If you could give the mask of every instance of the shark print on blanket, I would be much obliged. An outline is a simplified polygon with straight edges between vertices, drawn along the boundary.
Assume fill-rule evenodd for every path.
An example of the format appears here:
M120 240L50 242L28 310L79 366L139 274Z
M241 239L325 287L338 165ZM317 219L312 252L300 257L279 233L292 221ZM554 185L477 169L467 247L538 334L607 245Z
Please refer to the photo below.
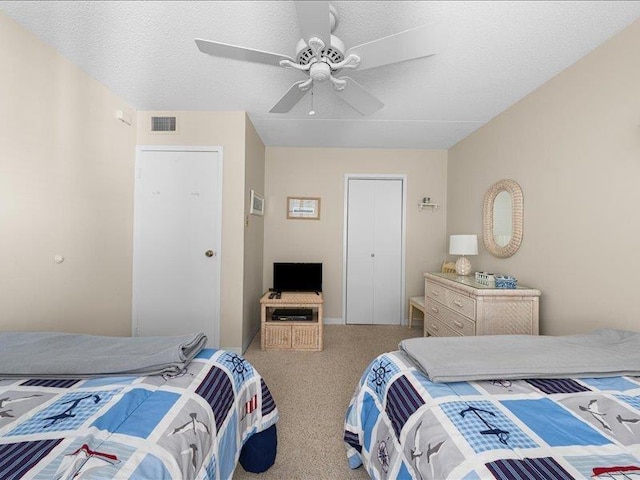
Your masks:
M640 479L640 378L626 376L591 378L501 380L434 382L401 352L384 353L373 360L363 374L345 414L344 439L349 468L364 467L373 480L404 479L431 480L449 478L469 480L489 479L540 480L593 478Z
M258 449L260 455L275 459L275 424L278 419L278 411L266 383L247 361L235 353L222 350L204 349L183 370L171 375L98 377L88 379L22 378L0 381L0 480L95 480L100 479L157 480L231 480L243 446L253 441L253 435L271 428L270 441L256 441L249 450Z

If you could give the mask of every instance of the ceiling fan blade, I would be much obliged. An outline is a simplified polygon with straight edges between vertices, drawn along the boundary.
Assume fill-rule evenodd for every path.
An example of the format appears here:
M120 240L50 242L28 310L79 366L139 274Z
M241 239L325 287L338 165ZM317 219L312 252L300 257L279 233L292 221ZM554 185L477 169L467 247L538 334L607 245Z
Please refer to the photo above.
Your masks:
M348 77L340 77L339 80L344 80L347 82L343 90L334 90L334 92L343 100L363 115L369 115L381 109L384 105L381 101L365 90L362 86L352 79Z
M278 66L281 60L287 60L294 61L291 57L284 55L243 47L208 40L198 39L194 39L200 51L206 54L219 57L273 65Z
M302 39L306 42L313 37L319 37L327 46L331 45L331 35L329 9L329 1L296 1L295 4L296 5Z
M305 80L294 83L290 88L272 108L269 112L272 113L286 113L290 111L293 107L296 104L306 95L309 90L301 90L298 86L307 81Z
M357 54L361 60L358 70L362 70L433 55L437 53L437 44L439 36L434 25L425 25L385 37L350 48L346 51L345 58L352 53Z

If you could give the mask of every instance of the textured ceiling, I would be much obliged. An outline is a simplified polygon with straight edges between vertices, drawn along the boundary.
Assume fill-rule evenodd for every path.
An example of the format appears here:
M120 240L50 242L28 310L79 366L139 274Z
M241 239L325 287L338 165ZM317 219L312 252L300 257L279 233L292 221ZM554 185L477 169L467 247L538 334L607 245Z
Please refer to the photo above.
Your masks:
M386 107L365 118L332 93L327 83L315 87L314 104L317 115L309 118L310 98L309 94L287 114L269 114L270 109L294 82L305 79L300 73L282 68L208 56L198 51L193 38L201 38L294 56L299 37L296 10L292 1L218 1L208 2L134 1L0 1L0 9L139 110L176 110L247 111L265 145L394 148L449 148L631 23L640 18L640 1L497 1L493 2L383 1L335 1L339 24L333 33L342 40L347 48L420 25L433 24L439 33L442 49L434 56L348 74L384 103Z

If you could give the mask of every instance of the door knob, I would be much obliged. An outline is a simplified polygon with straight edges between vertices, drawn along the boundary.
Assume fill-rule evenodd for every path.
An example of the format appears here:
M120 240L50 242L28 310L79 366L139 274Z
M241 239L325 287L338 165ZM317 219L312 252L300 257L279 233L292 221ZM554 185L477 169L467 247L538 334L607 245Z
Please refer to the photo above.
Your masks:
M371 257L375 257L375 254L373 253L371 253Z
M214 252L211 250L207 250L205 253L206 256L208 257L212 257L214 256Z

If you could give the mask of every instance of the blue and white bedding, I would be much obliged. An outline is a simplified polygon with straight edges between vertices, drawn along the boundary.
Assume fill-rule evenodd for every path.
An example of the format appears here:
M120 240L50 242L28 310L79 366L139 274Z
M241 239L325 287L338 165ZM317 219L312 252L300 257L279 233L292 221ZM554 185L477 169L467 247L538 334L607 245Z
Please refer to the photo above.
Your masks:
M354 469L363 464L373 479L458 479L471 480L489 478L507 479L640 478L640 377L570 378L560 379L492 380L448 383L434 383L403 353L398 351L381 355L374 360L363 374L346 414L345 433L349 465Z
M193 479L206 480L231 478L243 446L276 423L279 414L264 380L242 356L222 350L204 349L177 375L165 376L45 379L31 378L0 380L0 476L3 480L26 479Z

